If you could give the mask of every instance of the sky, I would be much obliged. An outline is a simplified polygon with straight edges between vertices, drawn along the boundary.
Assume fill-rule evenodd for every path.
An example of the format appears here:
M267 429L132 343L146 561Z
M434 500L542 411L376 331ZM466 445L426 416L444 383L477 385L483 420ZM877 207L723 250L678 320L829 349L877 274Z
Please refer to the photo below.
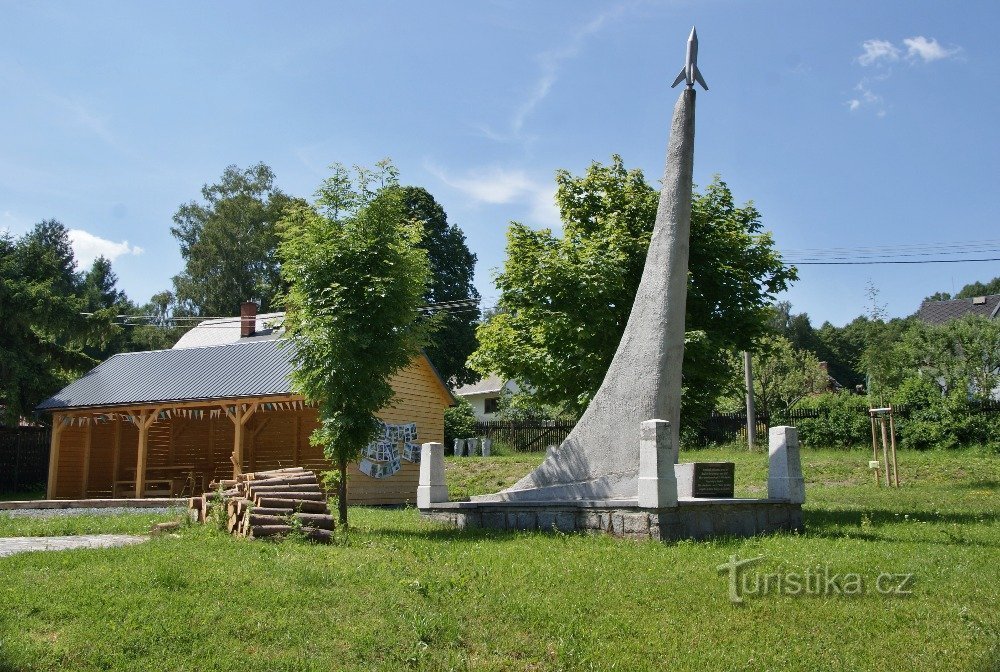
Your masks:
M510 220L559 230L553 175L559 168L581 175L592 161L608 162L615 153L654 184L662 174L670 115L680 89L669 88L684 60L688 32L697 24L700 46L698 64L711 90L698 93L695 182L704 186L719 173L741 203L752 199L786 259L864 259L858 248L874 248L897 259L973 258L1000 258L1000 210L995 182L1000 174L999 3L727 1L529 2L180 2L0 3L0 228L18 236L43 219L56 218L69 228L82 266L101 253L112 259L121 287L137 303L166 288L184 265L170 230L173 213L231 165L269 164L286 194L310 197L335 163L369 165L391 156L404 182L430 190L478 256L476 283L487 307L497 300L492 276L504 264L505 231ZM925 296L1000 276L1000 261L885 265L799 266L800 279L781 297L813 320L841 325L869 310L869 285L891 317L912 314Z

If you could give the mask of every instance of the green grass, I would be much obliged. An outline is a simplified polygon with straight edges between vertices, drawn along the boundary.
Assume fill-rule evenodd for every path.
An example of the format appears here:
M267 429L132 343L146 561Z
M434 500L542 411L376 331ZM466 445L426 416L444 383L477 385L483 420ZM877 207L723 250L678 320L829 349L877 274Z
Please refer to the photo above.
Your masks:
M996 456L970 452L901 453L901 489L875 489L862 452L806 451L803 456L808 498L805 534L681 543L631 542L600 536L450 530L421 520L414 510L351 509L353 528L332 546L254 542L223 536L204 525L128 548L17 555L0 561L0 670L331 670L470 669L497 670L692 670L996 670L999 662L1000 542L996 506L1000 468ZM715 568L731 556L764 558L756 568L763 573L826 565L835 573L855 572L871 581L881 572L915 574L912 596L759 596L735 606L728 601L725 578ZM519 477L537 456L503 458L490 465L451 459L447 474L454 493L488 492ZM765 456L713 449L683 454L682 460L736 460L740 490L748 494L764 480Z
M112 515L89 514L51 515L42 517L12 516L0 510L0 538L20 536L56 536L107 533L122 534L146 534L154 524L183 518L186 512L182 510L175 510L168 513L135 513Z

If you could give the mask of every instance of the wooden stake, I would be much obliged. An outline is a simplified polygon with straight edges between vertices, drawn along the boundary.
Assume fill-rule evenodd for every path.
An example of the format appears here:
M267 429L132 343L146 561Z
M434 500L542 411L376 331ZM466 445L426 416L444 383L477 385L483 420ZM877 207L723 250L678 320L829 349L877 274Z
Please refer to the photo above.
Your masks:
M884 416L880 416L879 419L882 443L882 447L883 457L885 461L885 483L887 487L890 486L889 462L888 451L888 441L886 424Z
M898 465L897 461L896 444L896 440L892 407L890 404L889 416L890 428L891 448L893 468L893 473L894 483L897 488L899 486Z

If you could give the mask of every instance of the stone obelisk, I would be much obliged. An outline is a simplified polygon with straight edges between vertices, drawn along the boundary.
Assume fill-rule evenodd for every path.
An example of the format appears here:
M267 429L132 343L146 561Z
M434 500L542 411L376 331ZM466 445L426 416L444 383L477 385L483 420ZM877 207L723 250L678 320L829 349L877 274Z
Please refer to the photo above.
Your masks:
M669 420L675 463L678 449L691 210L696 93L692 83L703 81L691 57L691 43L689 39L688 63L677 80L687 79L688 84L676 102L671 125L665 169L657 215L640 284L621 341L600 388L569 436L541 465L510 488L497 494L472 498L476 501L517 501L548 502L637 498L640 433L640 423L652 419ZM697 52L697 38L693 31L695 56Z

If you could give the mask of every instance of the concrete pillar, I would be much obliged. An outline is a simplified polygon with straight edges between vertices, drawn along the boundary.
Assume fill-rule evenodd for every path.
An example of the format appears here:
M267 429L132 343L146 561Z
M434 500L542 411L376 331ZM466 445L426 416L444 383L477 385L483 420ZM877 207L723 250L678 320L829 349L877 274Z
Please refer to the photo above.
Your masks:
M804 479L802 473L797 428L789 426L770 427L769 434L769 454L768 497L800 504L805 500Z
M422 443L421 454L421 460L419 470L419 481L417 491L417 508L429 508L432 504L448 501L448 493L445 479L444 456L444 447L442 443Z
M461 456L465 451L465 439L454 439L454 456Z
M484 438L482 441L482 453L483 457L488 457L491 455L492 439Z
M664 508L677 506L678 491L674 468L673 435L669 421L653 419L641 422L640 429L638 487L638 506L645 508Z
M470 457L476 456L478 452L478 446L479 442L478 438L466 438L467 451L467 455Z

